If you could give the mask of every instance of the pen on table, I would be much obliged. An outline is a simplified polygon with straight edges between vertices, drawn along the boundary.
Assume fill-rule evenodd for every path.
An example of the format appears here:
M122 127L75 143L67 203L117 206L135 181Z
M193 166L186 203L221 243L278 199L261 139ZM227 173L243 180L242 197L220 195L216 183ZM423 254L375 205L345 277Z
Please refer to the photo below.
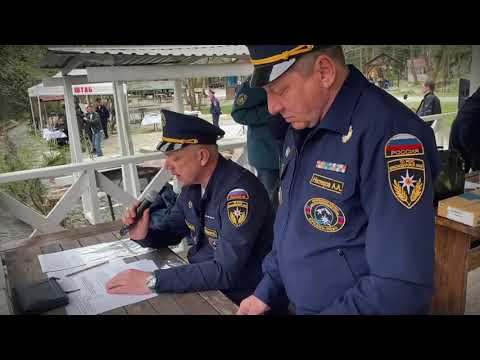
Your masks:
M91 265L73 272L67 274L64 276L68 277L79 273L96 267L104 264L109 262L109 260L108 260L92 265Z

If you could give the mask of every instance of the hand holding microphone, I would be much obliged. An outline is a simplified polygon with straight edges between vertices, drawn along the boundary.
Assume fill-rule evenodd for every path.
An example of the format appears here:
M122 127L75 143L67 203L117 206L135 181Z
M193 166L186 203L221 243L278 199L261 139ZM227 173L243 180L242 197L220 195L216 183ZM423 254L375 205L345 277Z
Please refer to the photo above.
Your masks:
M155 200L155 195L148 193L144 199L140 203L138 202L135 203L132 208L127 209L127 211L122 218L123 225L120 231L120 235L123 236L128 232L132 240L144 240L148 233L149 223L149 209L152 204Z

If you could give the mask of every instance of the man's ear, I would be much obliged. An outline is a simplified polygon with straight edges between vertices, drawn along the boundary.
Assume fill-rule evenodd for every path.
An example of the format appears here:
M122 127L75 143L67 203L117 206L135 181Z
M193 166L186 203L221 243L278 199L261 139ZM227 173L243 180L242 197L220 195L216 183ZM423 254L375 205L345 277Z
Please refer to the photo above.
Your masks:
M319 55L315 61L313 67L314 77L315 75L324 88L330 88L333 84L335 80L336 76L336 69L335 62L329 57L325 55Z
M210 152L205 148L200 148L199 153L200 162L201 166L205 166L208 162L210 158Z

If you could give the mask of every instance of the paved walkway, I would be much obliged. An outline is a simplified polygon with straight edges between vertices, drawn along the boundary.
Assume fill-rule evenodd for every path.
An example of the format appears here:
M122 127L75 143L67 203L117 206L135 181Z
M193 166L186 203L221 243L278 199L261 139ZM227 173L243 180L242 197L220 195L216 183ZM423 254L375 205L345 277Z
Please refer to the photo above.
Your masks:
M142 133L135 133L131 136L135 154L154 150L155 146L160 140L162 135L162 131L153 131L153 125L149 125L141 128L152 129L152 132ZM219 144L226 143L235 140L246 140L246 128L239 124L235 123L229 114L221 114L219 125L226 132L225 137L218 142ZM104 140L102 146L104 157L111 157L120 156L120 147L118 138L118 134L110 134L108 139ZM211 122L211 115L201 115L202 118ZM84 160L90 160L88 154L84 153ZM140 126L136 124L130 127L139 129Z

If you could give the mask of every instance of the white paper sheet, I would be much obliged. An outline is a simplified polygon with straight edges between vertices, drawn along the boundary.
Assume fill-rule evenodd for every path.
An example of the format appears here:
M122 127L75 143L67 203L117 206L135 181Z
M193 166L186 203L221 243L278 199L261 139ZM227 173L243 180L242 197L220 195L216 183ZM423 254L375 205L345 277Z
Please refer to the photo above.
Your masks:
M42 272L47 273L47 272L63 270L85 265L84 261L79 254L75 251L73 251L77 249L70 250L49 254L45 254L37 255L41 266Z
M41 266L42 272L46 273L68 269L71 269L91 264L99 261L116 259L141 255L154 251L154 249L144 248L129 239L106 243L102 243L86 247L79 248L48 254L37 255Z
M72 315L90 315L99 314L117 308L149 299L158 295L155 293L144 295L126 295L108 294L106 290L106 285L109 280L120 272L129 269L134 269L151 272L157 269L156 264L151 260L142 260L126 264L121 260L117 260L85 271L71 277L80 288L80 291L69 294L69 303L66 307L67 314Z

